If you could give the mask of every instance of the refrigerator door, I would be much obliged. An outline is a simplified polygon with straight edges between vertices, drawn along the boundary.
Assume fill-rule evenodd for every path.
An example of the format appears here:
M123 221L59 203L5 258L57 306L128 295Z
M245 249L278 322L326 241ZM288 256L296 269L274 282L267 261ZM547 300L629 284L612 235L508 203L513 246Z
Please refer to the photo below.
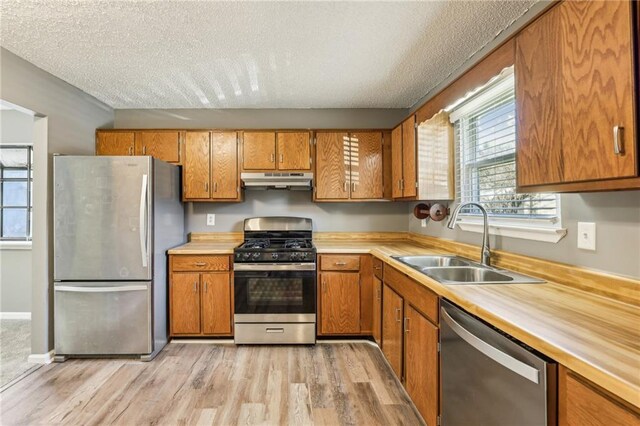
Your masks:
M55 312L55 350L57 355L103 355L126 354L149 354L153 351L151 302L152 296L151 282L58 282L54 284Z
M152 227L151 205L153 193L151 157L67 156L55 156L54 161L54 280L152 280L151 250L152 236L149 231Z

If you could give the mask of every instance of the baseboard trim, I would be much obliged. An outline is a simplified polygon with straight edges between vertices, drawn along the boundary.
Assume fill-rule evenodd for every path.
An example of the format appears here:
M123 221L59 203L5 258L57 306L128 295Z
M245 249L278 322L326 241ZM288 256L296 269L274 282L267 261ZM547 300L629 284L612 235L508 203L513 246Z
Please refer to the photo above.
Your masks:
M31 312L0 312L0 319L25 319L30 320L31 318Z
M52 362L54 358L55 354L55 350L52 350L48 352L43 354L33 354L29 355L28 360L29 363L40 364L48 364Z

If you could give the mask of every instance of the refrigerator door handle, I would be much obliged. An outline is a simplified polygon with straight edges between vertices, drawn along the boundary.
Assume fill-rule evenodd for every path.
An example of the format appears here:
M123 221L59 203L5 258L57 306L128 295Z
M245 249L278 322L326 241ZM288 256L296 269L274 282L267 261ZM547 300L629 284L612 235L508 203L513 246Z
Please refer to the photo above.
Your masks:
M82 293L106 293L117 292L140 291L147 291L147 286L139 285L137 286L108 287L86 287L64 286L55 286L55 291L73 292Z
M142 265L145 269L148 265L147 266L148 251L146 241L146 202L147 198L148 176L147 174L142 174L142 181L140 198L139 215L139 227L140 245L142 260Z

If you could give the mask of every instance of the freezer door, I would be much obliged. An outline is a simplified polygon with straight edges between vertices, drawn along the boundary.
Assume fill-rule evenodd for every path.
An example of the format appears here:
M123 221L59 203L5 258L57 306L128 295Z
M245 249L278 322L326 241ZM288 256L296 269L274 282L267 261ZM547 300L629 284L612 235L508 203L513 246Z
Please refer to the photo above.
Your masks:
M54 164L54 280L151 280L151 254L152 235L148 230L152 228L151 198L153 194L151 157L55 156Z
M54 284L55 316L55 350L57 355L107 355L130 354L149 354L153 351L151 302L152 292L150 282L58 282Z

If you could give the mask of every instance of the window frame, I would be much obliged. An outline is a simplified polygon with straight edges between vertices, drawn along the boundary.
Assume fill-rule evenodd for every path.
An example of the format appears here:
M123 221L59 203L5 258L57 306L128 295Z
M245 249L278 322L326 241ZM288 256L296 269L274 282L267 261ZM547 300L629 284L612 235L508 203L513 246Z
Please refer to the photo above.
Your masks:
M566 235L567 230L562 227L561 217L562 213L560 196L556 194L549 194L555 197L556 215L537 215L533 217L524 215L512 214L502 214L488 212L490 234L525 239L556 243ZM464 97L445 109L449 112L451 121L454 126L460 121L461 131L467 132L471 128L470 123L463 120L478 120L481 114L474 116L474 112L503 95L513 83L513 66L507 68L484 85L474 90ZM504 164L516 163L516 152L499 154L494 157L483 158L479 161L463 162L460 157L462 151L461 142L472 138L468 134L461 140L459 132L455 132L454 143L456 178L455 188L457 204L461 202L465 192L473 195L471 200L464 200L478 202L481 190L478 175L482 166L494 166ZM483 220L481 212L470 208L461 211L457 224L461 230L482 233L483 229ZM476 153L477 136L470 144ZM514 122L514 137L517 145L516 125ZM496 108L506 105L497 103ZM463 175L471 178L467 178L462 183ZM517 111L514 107L515 114L517 119ZM486 113L492 112L489 108Z
M29 144L10 144L5 145L0 145L0 150L5 149L24 149L27 153L27 163L26 167L5 167L0 164L0 246L10 248L30 247L33 238L32 231L33 198L32 194L33 190L33 145ZM26 237L6 237L3 235L4 217L4 211L15 209L26 209ZM5 206L3 194L4 182L26 182L26 205L14 206ZM4 174L6 170L26 171L26 178L6 178Z

